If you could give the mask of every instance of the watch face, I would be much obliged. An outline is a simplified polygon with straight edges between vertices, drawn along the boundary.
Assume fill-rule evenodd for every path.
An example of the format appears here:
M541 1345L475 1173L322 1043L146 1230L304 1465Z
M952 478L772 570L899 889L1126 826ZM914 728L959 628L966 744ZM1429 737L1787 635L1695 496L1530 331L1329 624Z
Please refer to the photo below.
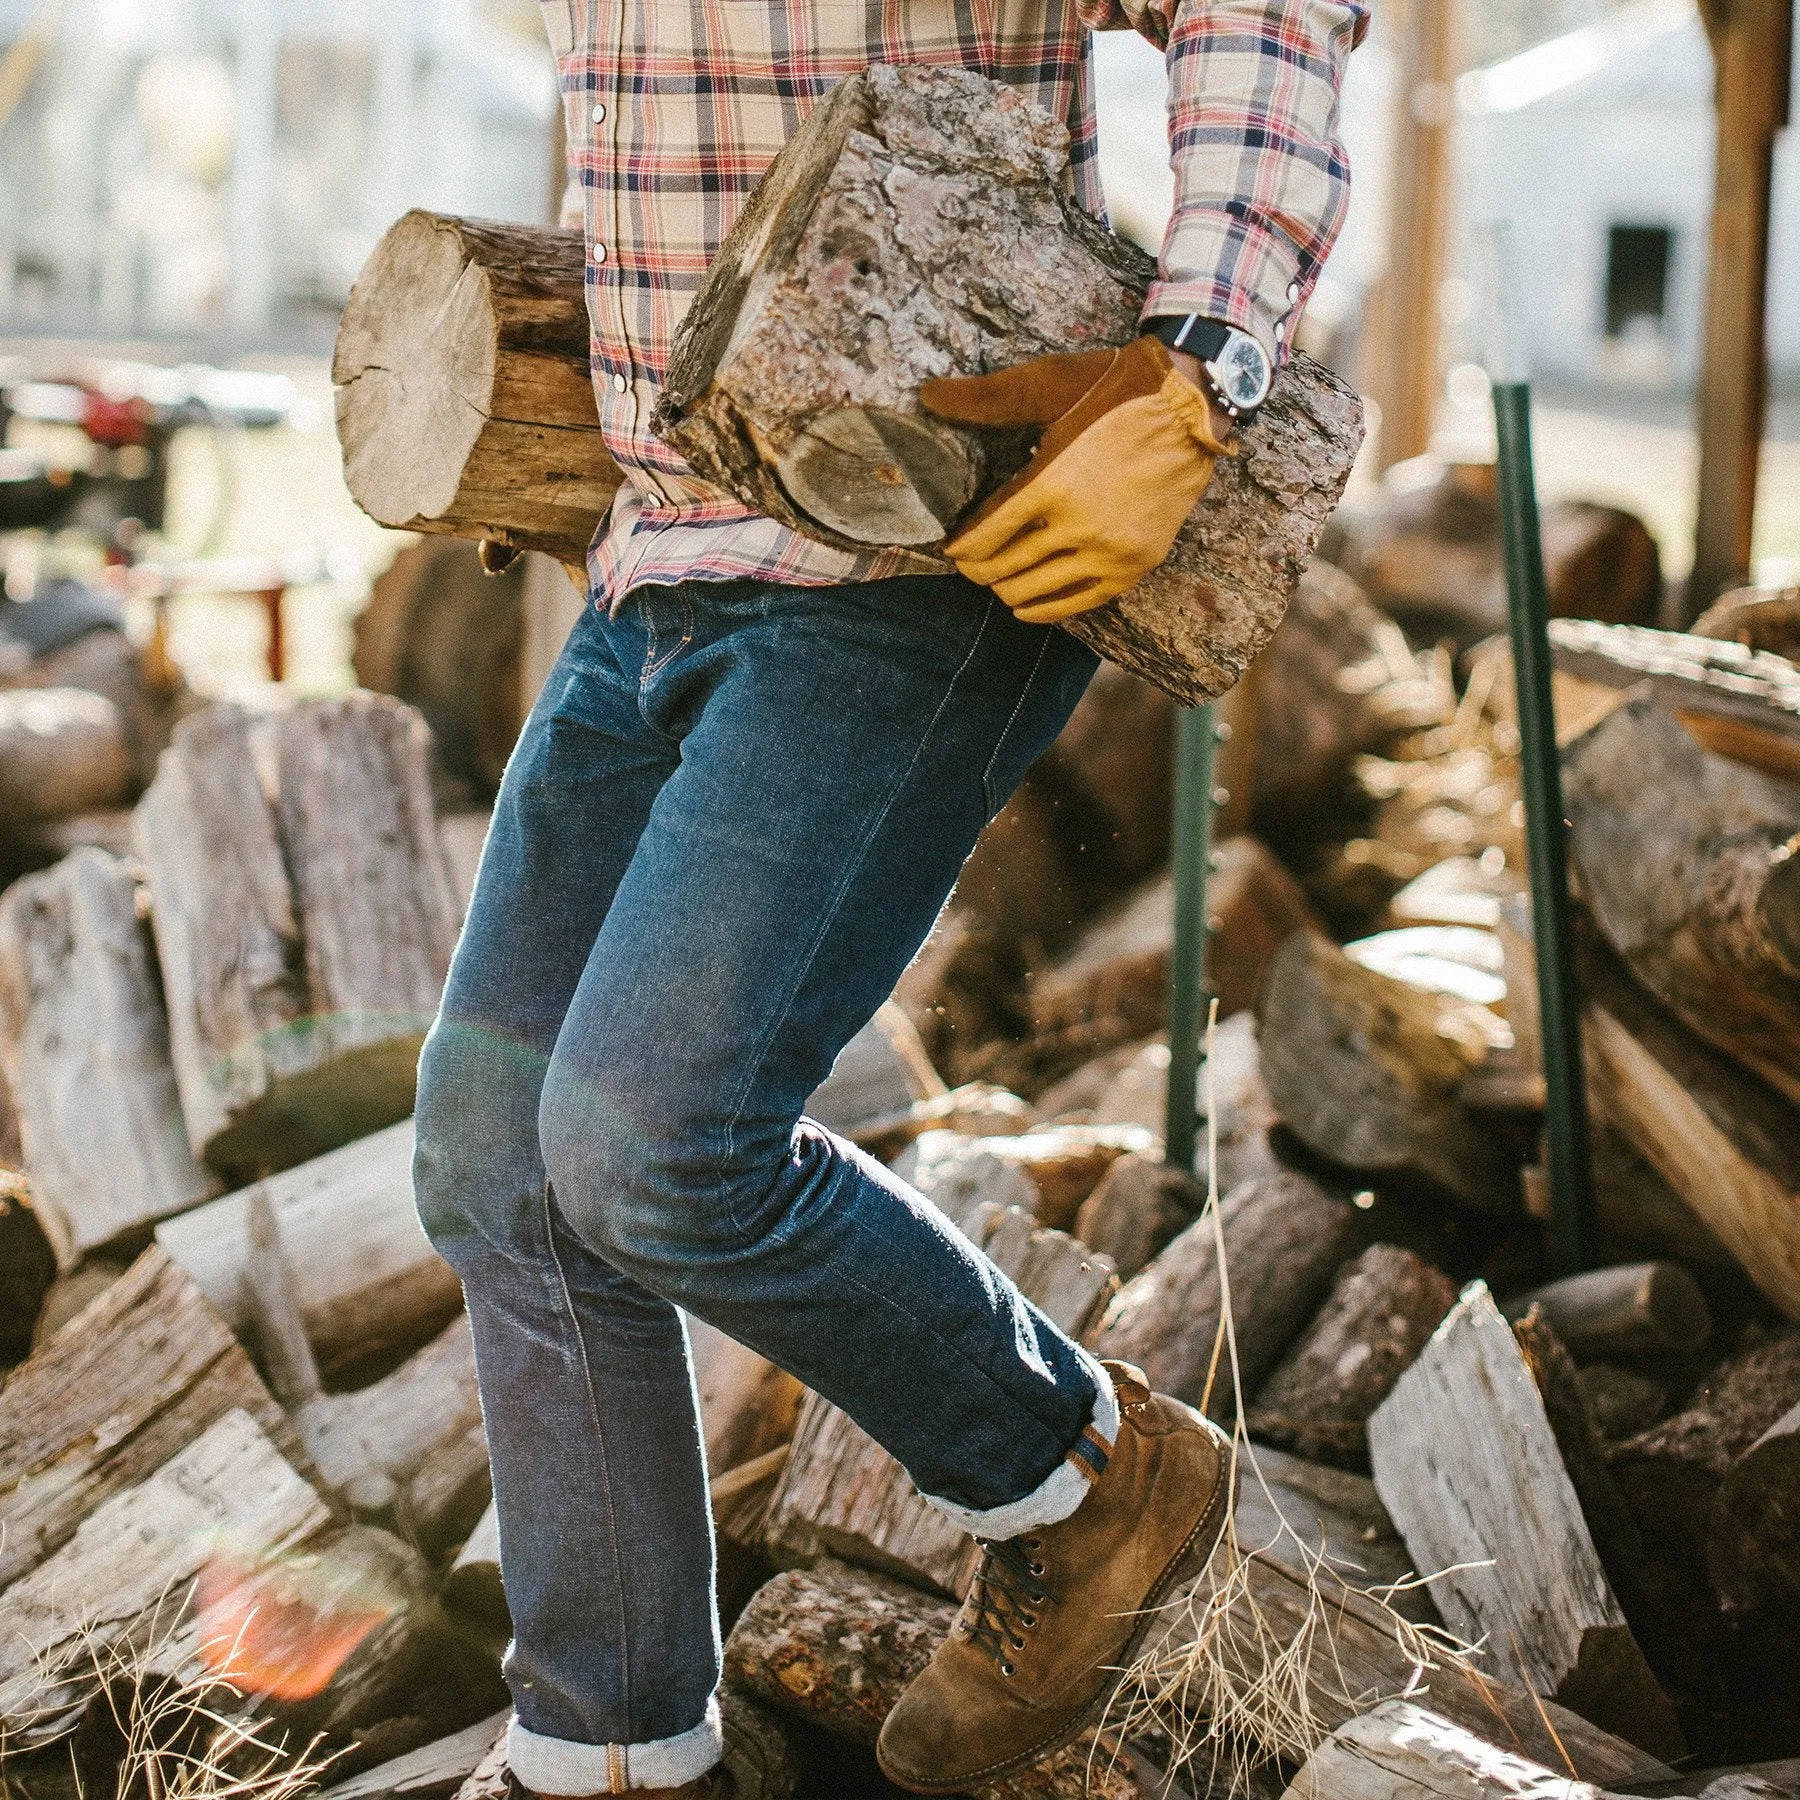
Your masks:
M1257 340L1243 332L1233 330L1211 366L1222 393L1231 405L1242 411L1253 411L1266 397L1273 377L1269 359Z

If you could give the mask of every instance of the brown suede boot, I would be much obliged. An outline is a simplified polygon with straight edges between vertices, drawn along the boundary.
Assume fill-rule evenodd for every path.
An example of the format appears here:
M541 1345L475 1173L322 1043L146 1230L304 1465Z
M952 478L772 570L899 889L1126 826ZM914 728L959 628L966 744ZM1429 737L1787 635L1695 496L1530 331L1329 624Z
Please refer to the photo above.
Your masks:
M1000 1778L1048 1757L1100 1715L1122 1670L1155 1622L1155 1609L1179 1582L1204 1568L1222 1533L1229 1501L1230 1446L1224 1434L1187 1405L1150 1391L1139 1369L1108 1362L1121 1411L1118 1438L1094 1487L1072 1517L1005 1542L990 1543L979 1574L950 1635L886 1719L876 1749L887 1778L914 1792L952 1794Z

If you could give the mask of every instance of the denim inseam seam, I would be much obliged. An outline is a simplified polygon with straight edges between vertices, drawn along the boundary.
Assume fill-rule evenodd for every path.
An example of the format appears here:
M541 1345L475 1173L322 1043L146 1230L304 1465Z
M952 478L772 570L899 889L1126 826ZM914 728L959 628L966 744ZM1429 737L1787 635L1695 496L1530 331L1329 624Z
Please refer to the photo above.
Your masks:
M1033 692L1050 645L1049 633L1045 633L1030 674L1022 687L1017 701L996 741L994 749L983 771L983 793L984 811L990 823L1000 809L994 799L994 778L995 768L1018 720Z
M631 1722L634 1717L629 1653L630 1623L622 1548L620 1544L605 1437L591 1365L562 1258L555 1242L552 1190L547 1180L543 1192L544 1223L546 1242L565 1314L569 1323L579 1357L590 1420L599 1460L599 1477L614 1574L618 1630L620 1683L624 1726L622 1741L627 1746L636 1740Z

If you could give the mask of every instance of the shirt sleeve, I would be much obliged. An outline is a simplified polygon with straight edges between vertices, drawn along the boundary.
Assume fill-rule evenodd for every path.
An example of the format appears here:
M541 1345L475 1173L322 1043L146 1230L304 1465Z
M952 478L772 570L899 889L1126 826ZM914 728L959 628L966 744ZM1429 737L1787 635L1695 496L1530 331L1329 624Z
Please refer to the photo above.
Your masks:
M1193 312L1236 325L1256 336L1273 356L1284 359L1296 321L1342 224L1349 193L1349 166L1338 132L1339 98L1345 62L1368 26L1368 0L1081 0L1082 17L1094 29L1132 27L1165 51L1169 78L1169 130L1176 199L1144 317Z

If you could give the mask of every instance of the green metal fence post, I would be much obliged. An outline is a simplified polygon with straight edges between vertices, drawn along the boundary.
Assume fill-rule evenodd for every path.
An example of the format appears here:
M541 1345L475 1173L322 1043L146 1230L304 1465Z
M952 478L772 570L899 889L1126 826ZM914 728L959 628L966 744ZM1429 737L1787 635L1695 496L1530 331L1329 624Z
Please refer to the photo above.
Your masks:
M1170 1047L1164 1156L1168 1163L1194 1173L1197 1156L1197 1077L1207 1005L1205 974L1208 933L1207 888L1211 857L1211 829L1214 804L1214 754L1219 730L1213 705L1181 710L1178 715L1174 809L1174 937L1170 977L1169 1022Z

